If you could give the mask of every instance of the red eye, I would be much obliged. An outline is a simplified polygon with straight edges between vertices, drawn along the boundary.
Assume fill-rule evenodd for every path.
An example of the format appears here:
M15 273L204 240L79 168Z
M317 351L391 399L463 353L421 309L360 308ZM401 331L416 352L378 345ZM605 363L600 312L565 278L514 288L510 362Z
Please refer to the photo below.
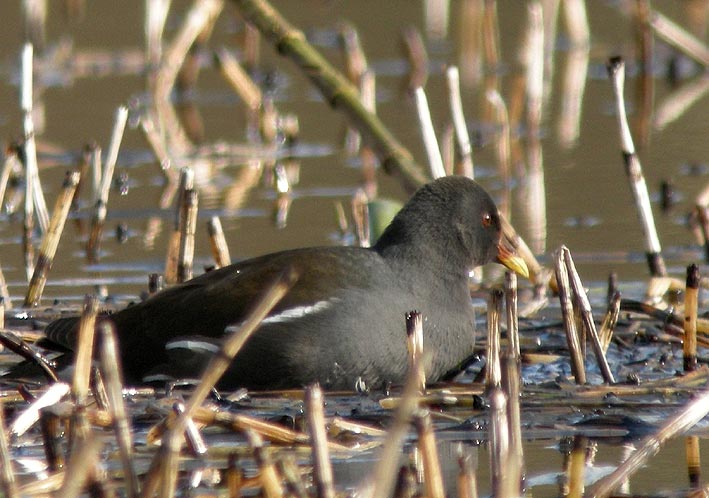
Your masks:
M492 221L492 216L488 213L484 213L482 217L482 223L483 227L488 227L492 225L493 219Z

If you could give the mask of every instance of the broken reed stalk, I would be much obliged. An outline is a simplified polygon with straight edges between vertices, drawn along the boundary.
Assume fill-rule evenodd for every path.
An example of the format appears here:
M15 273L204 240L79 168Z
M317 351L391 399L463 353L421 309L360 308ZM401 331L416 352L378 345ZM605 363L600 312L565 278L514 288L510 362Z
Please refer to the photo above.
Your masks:
M654 38L650 29L648 19L650 8L650 0L636 0L635 5L636 41L638 51L639 75L637 86L637 106L636 135L641 145L645 146L649 143L650 124L654 106L655 86L653 70L654 46Z
M509 421L507 415L507 400L505 395L499 387L495 387L489 394L490 409L489 448L490 468L490 473L492 496L518 496L512 493L506 495L506 492L511 491L509 476L511 462L509 448Z
M666 42L678 49L697 62L706 68L709 64L709 48L700 40L680 26L673 22L667 17L656 11L652 11L650 15L650 25L656 34Z
M226 80L244 102L248 109L252 112L257 113L261 108L263 104L263 96L261 90L253 81L247 72L241 66L235 57L228 51L226 47L221 47L215 51L215 59L219 69Z
M5 497L10 498L16 498L18 496L17 484L15 480L15 475L11 456L10 456L8 440L4 417L4 403L0 398L0 487Z
M190 47L185 55L179 68L174 87L182 94L194 88L200 72L201 66L199 54L206 49L207 42L211 36L214 26L216 20L216 16L212 16L207 20L202 29L194 39ZM223 0L218 1L223 5Z
M17 336L15 331L0 329L0 343L5 348L36 364L41 369L44 376L51 382L57 382L58 378L54 368L54 363L49 360L37 350L30 347L27 343Z
M419 86L413 89L413 94L417 112L424 147L426 151L431 174L434 179L446 176L440 151L432 121L429 107L425 92L422 87Z
M94 364L91 368L90 386L94 396L94 400L98 408L104 411L108 411L109 405L108 395L106 389L99 367Z
M424 364L429 360L429 355L425 351L423 357L413 365L409 372L394 415L392 424L389 429L381 449L378 454L378 463L372 477L371 475L358 487L371 498L387 498L391 496L394 488L402 445L408 432L409 421L419 406L419 387L420 371L424 369ZM371 493L366 492L371 488Z
M517 276L513 271L505 271L505 284L504 288L505 296L508 344L507 349L507 354L519 361L521 357L520 350L519 335L518 312Z
M704 259L705 263L709 261L709 207L703 204L698 203L696 207L697 218L701 231L701 235L703 240L704 250Z
M670 439L685 433L705 417L709 412L709 390L700 393L688 404L671 417L653 434L642 439L637 445L637 450L611 473L593 484L587 491L585 496L597 498L607 497L624 481L628 479L631 475L644 465L647 459L657 454L665 443Z
M687 468L690 487L695 488L699 487L701 484L701 468L700 445L698 436L688 436L685 441L685 449Z
M502 307L502 292L496 289L491 291L488 299L487 312L487 350L486 375L485 384L487 390L491 390L500 386L502 373L501 374L500 355L500 319Z
M243 478L243 473L238 464L238 455L234 453L231 453L228 458L226 474L226 486L229 498L240 498Z
M212 388L229 366L240 349L272 309L285 295L296 281L298 275L292 268L288 268L275 279L256 303L240 326L229 326L225 331L226 337L218 353L214 355L204 370L204 374L189 399L184 412L175 422L169 433L163 440L163 445L153 461L141 495L147 497L152 496L160 486L162 496L169 497L174 494L177 474L171 470L176 468L182 436L187 419L193 417L198 408L210 393ZM159 483L158 475L169 478Z
M276 227L280 229L285 227L287 223L287 218L291 202L291 189L289 179L283 162L279 162L274 166L276 194L277 194L274 204L274 220Z
M113 129L103 169L101 175L101 180L97 197L95 201L94 212L92 218L90 235L87 244L87 255L90 261L94 262L98 260L100 247L100 240L107 213L107 205L114 172L117 159L128 116L128 108L125 106L120 106L116 111Z
M345 70L348 80L356 86L359 85L362 74L367 71L368 65L365 53L362 47L357 30L350 22L341 22L338 27L339 37L345 59Z
M75 365L72 386L72 396L77 405L84 405L88 395L91 372L92 356L94 342L96 319L98 311L98 297L91 295L84 298L84 304L82 313L79 324L79 329L75 358Z
M609 384L614 384L615 380L608 364L603 347L602 347L593 317L591 306L587 295L580 278L577 272L570 252L566 246L562 246L560 250L562 252L567 272L570 278L570 282L580 310L582 324L591 338L593 348L599 368L605 382Z
M376 170L378 163L376 154L369 145L363 145L359 144L360 167L364 185L363 187L370 198L375 198L377 186ZM376 79L374 71L367 70L361 75L359 89L362 102L365 107L372 113L376 113ZM350 138L354 146L354 142L361 143L361 135L350 128L351 133Z
M261 437L256 433L252 431L247 431L246 435L254 455L254 458L258 466L259 472L259 476L263 493L266 498L279 498L283 497L285 493L272 458L268 449L264 447Z
M363 94L363 74L368 73L372 76L368 79L373 80L373 72L368 70L368 66L365 54L361 45L359 36L355 27L350 22L341 22L338 27L338 36L344 57L345 73L346 77L353 85L359 89L361 98ZM353 156L361 149L361 134L355 129L348 127L345 139L345 149L349 155ZM370 111L375 112L374 110L368 107Z
M446 123L440 137L440 145L443 165L446 175L453 175L456 169L455 160L455 145L454 130L452 124Z
M286 494L295 498L310 498L304 481L301 476L301 473L294 455L290 453L287 454L279 455L277 463L277 470L280 474L285 482Z
M74 196L79 180L79 171L67 172L61 191L57 198L50 224L44 235L39 251L39 256L32 275L23 307L36 307L40 302L47 278L48 273L51 269L58 245Z
M45 49L46 41L46 31L48 12L47 2L29 1L20 2L22 7L23 28L22 37L38 47L40 51Z
M407 341L407 347L409 355L409 368L413 369L417 362L422 358L424 349L423 322L423 315L419 312L414 310L405 314ZM419 381L419 391L423 394L426 388L425 370L421 369L418 372L420 376Z
M334 481L332 467L329 456L327 436L325 424L324 407L324 398L320 386L316 384L306 389L306 395L305 399L307 412L307 419L311 440L311 444L313 463L313 480L315 484L317 492L317 498L334 498L335 494Z
M168 97L174 86L177 76L190 48L199 35L213 23L223 8L223 0L203 0L193 4L177 34L165 51L155 78L155 92L156 100L163 102L167 101Z
M686 287L684 307L684 328L683 351L683 368L686 373L697 369L697 324L698 302L699 286L700 276L697 264L692 264L687 267Z
M23 118L24 148L24 154L26 181L25 186L26 192L25 207L25 227L31 227L33 217L36 209L36 214L42 233L46 232L49 222L49 216L45 201L39 176L34 126L32 114L33 110L33 46L30 42L23 45L22 58L21 107Z
M657 105L653 112L653 131L660 131L684 115L690 109L695 108L695 104L701 100L709 91L709 81L705 78L697 78L682 85L668 96L664 101ZM699 201L700 197L706 198L706 191L704 191L697 198Z
M158 292L164 288L165 284L163 275L158 273L151 273L148 278L148 294L152 295Z
M59 448L60 431L59 424L59 417L50 408L40 411L40 428L42 436L45 458L48 470L55 473L60 468L64 468L65 464L63 452ZM72 426L72 435L75 439L78 433L85 434L83 427L80 429L76 426ZM69 444L70 448L76 445Z
M196 227L198 207L198 192L192 188L184 192L183 203L180 210L180 241L177 268L177 283L186 281L192 278L193 274L193 264Z
M582 436L578 436L574 438L572 449L569 458L567 481L568 491L564 494L569 498L583 498L584 484L584 478L586 462L586 454L588 441L586 437Z
M91 199L97 199L99 195L101 186L102 170L101 166L102 158L102 147L95 143L91 145L90 162L90 168L91 172L90 174L92 194Z
M10 426L10 437L18 437L22 435L35 423L39 420L39 414L42 409L57 403L70 392L70 385L60 382L55 382L39 397L34 400L27 408L16 416Z
M100 452L102 445L101 441L90 434L80 441L72 452L64 472L64 478L61 487L55 496L58 498L72 498L80 496L82 490L87 482L92 479L95 471L95 467L92 463L100 461Z
M419 31L415 26L410 25L402 32L403 43L409 65L409 89L414 89L425 86L428 76L428 56L425 44Z
M460 170L462 175L472 179L474 178L474 169L472 148L464 114L460 88L460 80L459 71L456 66L451 66L446 69L446 81L449 99L449 107L454 128L460 161L461 166Z
M146 4L146 10L144 27L146 43L146 62L152 67L157 67L160 61L162 55L163 37L163 33L169 10L170 3L166 1L148 1Z
M361 247L370 247L370 222L368 204L368 200L366 194L362 189L358 189L353 195L351 204L353 223L355 226L355 231L357 238L358 245Z
M544 88L544 35L543 10L540 2L529 2L527 6L528 24L525 47L526 54L525 58L526 72L527 118L528 136L533 140L539 140L540 127L542 119Z
M414 421L418 436L418 447L421 453L423 464L424 481L427 498L443 498L446 496L439 457L430 412L427 410L423 410L414 417Z
M185 203L186 192L194 189L194 172L192 168L188 167L183 167L180 171L177 202L175 208L175 215L173 227L168 243L164 276L166 283L171 284L177 283L178 266L181 243L181 239L184 229L181 224L185 221L183 207Z
M112 323L105 319L99 326L100 336L100 359L101 371L104 379L109 401L109 408L113 421L113 427L123 468L126 494L130 498L138 497L138 482L133 463L133 452L131 428L123 398L123 379L119 356L118 345Z
M472 455L463 449L462 443L459 443L457 448L458 454L458 459L459 471L457 480L458 486L458 492L459 498L478 498L477 485L477 478L472 460Z
M228 245L225 238L221 222L219 216L212 216L207 225L211 248L213 257L215 261L215 268L221 268L231 264L231 260Z
M360 131L367 142L371 144L378 155L385 171L399 178L406 189L412 192L419 186L426 182L426 178L408 150L398 142L375 114L367 110L361 102L358 90L308 43L303 33L291 25L265 0L231 0L239 9L243 17L259 29L263 36L274 44L280 54L292 59L320 91L332 107L342 109L350 119L352 124Z
M683 328L683 317L678 316L671 311L662 310L651 305L641 302L628 299L621 299L621 310L626 311L642 313L654 318L668 325L675 326L679 328ZM697 318L697 332L705 335L709 334L709 320L702 318Z
M661 253L661 246L657 233L653 216L648 192L640 161L636 153L627 118L623 93L625 76L625 63L621 57L611 57L607 65L607 69L614 93L616 106L616 113L618 120L621 147L627 175L642 225L646 241L646 253L650 271L652 276L666 276L667 272L664 260Z
M170 155L167 149L166 144L156 127L153 116L147 112L140 116L139 128L145 140L152 151L160 166L160 170L168 181L173 179L171 172L172 172Z
M495 135L495 146L497 162L497 166L503 181L508 185L511 170L510 129L509 117L506 105L503 98L497 90L490 90L485 95L487 102L491 105L494 112L493 120L497 129ZM504 213L504 204L501 209Z
M619 292L615 292L612 296L598 334L602 349L605 353L607 351L612 339L614 330L620 314L621 296Z
M17 170L21 170L21 163L18 157L18 147L11 145L6 149L2 169L0 172L0 205L1 207L5 199L5 196L10 177Z
M507 399L507 416L509 432L509 457L508 476L510 489L515 491L513 496L522 496L523 472L524 461L523 444L521 429L520 388L521 375L519 369L519 358L508 354L503 356L502 361L503 368L502 387Z
M190 454L195 457L202 458L207 454L208 448L193 418L190 417L185 420L185 438ZM179 417L184 413L185 409L184 403L180 402L175 402L172 407L172 410L175 415Z
M570 356L571 369L577 385L582 385L586 383L586 376L583 356L581 350L581 345L579 340L571 297L571 292L567 267L564 260L563 250L560 249L557 253L555 260L555 274L558 287L558 292L564 325Z
M561 113L558 120L557 133L560 143L566 150L577 144L580 134L580 126L588 71L590 46L587 21L584 19L586 33L581 41L574 41L568 55L564 72L560 103ZM584 0L567 0L564 4L564 10L567 14L567 19L571 17L570 11L572 4L578 4L582 10L584 18L586 14Z

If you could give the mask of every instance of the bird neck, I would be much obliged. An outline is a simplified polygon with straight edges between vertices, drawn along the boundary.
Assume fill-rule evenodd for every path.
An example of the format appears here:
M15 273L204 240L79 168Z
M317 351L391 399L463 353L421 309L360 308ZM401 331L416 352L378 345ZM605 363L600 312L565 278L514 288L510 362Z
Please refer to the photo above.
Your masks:
M373 248L390 266L400 272L422 275L436 281L444 280L450 283L457 282L467 282L470 266L468 261L458 255L455 249L438 241L432 241L421 238L414 240L398 238L394 241L387 241L383 236Z

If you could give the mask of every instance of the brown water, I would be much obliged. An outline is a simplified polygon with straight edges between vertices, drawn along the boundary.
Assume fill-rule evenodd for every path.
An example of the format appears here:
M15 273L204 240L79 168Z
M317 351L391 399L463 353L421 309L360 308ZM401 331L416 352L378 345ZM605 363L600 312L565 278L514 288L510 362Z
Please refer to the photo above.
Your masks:
M367 58L377 75L377 113L423 165L425 159L412 101L405 92L407 66L401 48L401 31L413 24L422 32L428 48L430 73L426 89L439 135L449 120L441 67L450 63L461 66L465 112L474 137L483 137L474 147L476 177L500 200L508 199L512 222L545 261L561 243L568 246L576 257L582 278L596 290L611 270L638 293L647 274L643 237L624 172L611 89L604 66L609 56L621 54L628 60L626 92L630 118L637 126L641 107L633 23L623 2L588 2L591 37L578 140L563 144L559 131L564 95L563 87L570 56L565 28L558 30L541 133L544 172L546 235L530 227L525 175L526 140L517 142L523 162L514 168L511 181L506 186L497 171L494 149L484 122L482 81L475 74L476 56L466 47L476 30L468 15L477 2L461 0L451 4L448 34L440 38L426 28L423 3L404 0L346 2L342 1L274 1L285 17L301 28L331 62L342 67L335 29L337 21L347 20L357 27ZM220 214L234 261L285 248L339 243L334 204L338 200L346 206L361 183L361 173L342 151L347 121L326 105L296 68L262 43L262 67L275 75L275 97L278 110L298 115L301 131L298 144L299 182L293 188L293 201L285 228L275 228L271 215L274 195L272 186L256 181L236 213L224 207L234 198L229 186L245 167L238 163L226 165L201 187L196 269L211 263L205 223L211 214ZM86 234L68 223L45 293L44 305L58 299L74 304L103 283L109 294L131 300L146 288L148 272L162 272L172 211L158 211L162 175L138 130L127 129L116 172L128 174L130 189L123 197L113 189L108 206L109 216L100 265L88 265L82 251ZM143 72L114 57L103 74L76 75L64 67L49 68L37 77L44 87L36 100L44 111L45 129L39 134L41 178L51 207L66 170L75 167L75 158L85 143L95 140L106 149L116 107L146 94ZM703 254L686 225L687 214L709 179L707 149L709 100L705 96L664 128L650 132L645 145L636 139L670 273L683 278L687 263L698 262ZM65 20L58 2L52 2L47 31L47 52L53 51L60 40L72 41L74 54L142 52L143 2L89 1L84 20ZM206 57L196 90L191 95L204 125L204 142L245 142L244 108ZM19 2L1 2L0 17L5 20L0 38L0 136L9 139L22 133L17 90L21 37ZM501 67L499 73L501 94L510 100L516 80L525 71L519 62L527 13L521 1L499 1ZM656 40L653 115L674 96L702 78L701 70ZM22 219L4 214L0 216L0 261L15 303L21 300L27 287L21 249ZM703 38L705 1L655 1L652 6ZM234 46L241 28L232 5L226 5L209 46ZM662 215L656 199L662 180L671 180L678 200L672 211ZM379 195L405 200L403 190L392 178L378 174ZM143 240L149 215L163 217L163 229L149 248ZM186 2L178 2L168 21L168 38L182 21ZM637 492L653 492L663 464L655 463L646 478L652 485L638 487ZM670 58L679 61L680 81L672 84L666 77ZM130 236L126 243L118 243L112 233L118 223L126 223ZM662 476L663 488L682 487L684 481ZM544 449L535 448L540 464L548 461ZM677 448L663 454L671 463L680 441ZM91 205L85 194L82 205Z

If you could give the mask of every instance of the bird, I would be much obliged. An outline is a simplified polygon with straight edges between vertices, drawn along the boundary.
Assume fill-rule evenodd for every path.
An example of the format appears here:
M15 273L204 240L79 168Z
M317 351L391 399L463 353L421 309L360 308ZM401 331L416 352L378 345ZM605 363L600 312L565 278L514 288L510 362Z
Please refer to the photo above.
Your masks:
M129 384L171 378L197 378L219 348L227 327L240 323L267 286L289 267L299 276L289 291L273 308L237 354L218 384L219 388L261 390L300 388L316 382L326 389L356 391L375 389L404 382L408 369L405 314L417 309L423 316L424 349L430 357L425 374L430 381L439 380L473 354L475 340L473 311L468 278L472 268L495 261L526 277L527 266L502 233L499 213L491 196L476 182L465 177L451 176L437 179L419 188L389 224L375 244L369 248L337 246L300 248L267 254L207 272L185 282L165 289L140 302L104 317L115 325L125 378ZM64 317L50 323L44 331L48 342L72 350L78 334L78 317Z

